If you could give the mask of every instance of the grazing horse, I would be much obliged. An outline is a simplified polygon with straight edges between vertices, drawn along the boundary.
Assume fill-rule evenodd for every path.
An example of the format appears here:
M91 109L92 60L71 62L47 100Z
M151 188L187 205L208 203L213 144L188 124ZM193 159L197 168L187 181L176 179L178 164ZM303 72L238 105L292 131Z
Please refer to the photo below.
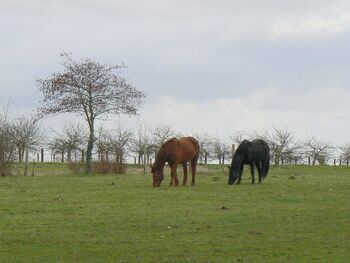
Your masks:
M177 176L177 167L179 163L183 165L184 178L183 176L183 185L187 185L187 162L191 161L192 179L192 185L196 184L195 183L196 166L197 164L199 153L199 145L197 140L192 137L183 137L179 139L173 138L163 143L156 155L155 162L151 167L151 171L153 175L153 187L159 187L164 177L163 171L166 161L170 165L171 171L171 177L170 186L178 186L179 182Z
M258 171L259 179L259 183L262 183L263 179L267 176L269 169L270 154L270 150L268 144L264 141L260 139L256 139L251 142L245 139L238 147L233 156L231 164L229 168L229 176L228 185L233 185L237 179L237 184L240 184L243 171L244 164L250 164L252 179L251 183L253 184L255 183L254 170L254 164Z

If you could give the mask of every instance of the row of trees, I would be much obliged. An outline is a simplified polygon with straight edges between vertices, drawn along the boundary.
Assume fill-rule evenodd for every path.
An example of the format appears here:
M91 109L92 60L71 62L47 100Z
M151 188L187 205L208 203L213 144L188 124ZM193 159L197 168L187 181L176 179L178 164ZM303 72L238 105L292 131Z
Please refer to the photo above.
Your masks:
M12 163L16 160L20 162L24 161L24 175L28 175L28 170L29 154L37 150L41 146L45 140L45 134L37 119L33 117L24 117L24 116L12 119L10 118L6 110L0 113L0 156L1 160L0 167L0 171L1 175L11 174Z
M148 163L158 150L159 146L169 138L180 135L169 126L161 126L149 129L140 124L136 132L121 127L111 130L100 128L96 130L95 125L98 119L105 119L112 115L117 115L121 114L134 115L139 111L146 95L137 89L126 79L120 75L121 65L107 65L88 59L74 61L69 53L63 52L61 55L63 59L63 70L52 74L46 78L37 79L37 87L41 91L43 98L34 117L23 117L10 119L6 111L0 114L0 143L1 173L8 173L8 165L13 161L25 162L25 174L29 173L28 168L29 153L36 151L45 144L51 151L52 161L60 154L62 162L65 158L70 162L80 160L85 164L85 173L91 173L93 156L100 161L108 161L113 159L120 164L127 158L133 156L138 163ZM349 163L350 145L335 147L320 141L314 138L304 141L297 140L289 131L275 129L271 132L247 134L241 131L220 139L205 133L196 133L192 135L200 141L200 162L205 163L216 160L221 164L231 159L235 147L245 138L263 138L270 144L272 155L272 162L277 165L287 163L297 163L304 162L325 164L337 150L341 151L337 159ZM60 132L56 132L52 135L45 135L39 123L40 119L51 115L55 115L60 113L72 113L81 117L85 122L85 126L68 124Z
M51 161L84 162L86 147L88 143L88 131L83 125L70 123L66 124L61 131L46 133L38 120L32 117L9 118L9 115L4 112L0 114L0 155L1 161L0 170L2 174L9 173L9 164L14 161L25 162L24 174L28 175L28 165L29 157L38 152L43 148L50 151ZM196 133L190 134L199 140L200 148L199 163L206 163L212 162L222 164L230 162L235 148L245 139L261 138L267 141L270 146L272 158L271 163L276 165L305 163L312 164L325 164L334 159L340 164L349 164L350 156L350 144L336 146L328 144L314 137L304 140L299 140L288 130L274 128L271 132L256 133L236 132L220 139L207 133ZM182 136L180 132L175 131L172 127L163 125L150 128L140 124L135 130L124 128L119 125L114 129L98 128L94 140L95 146L92 156L95 161L113 161L121 164L127 161L142 164L147 164L153 161L157 151L162 143L171 138Z

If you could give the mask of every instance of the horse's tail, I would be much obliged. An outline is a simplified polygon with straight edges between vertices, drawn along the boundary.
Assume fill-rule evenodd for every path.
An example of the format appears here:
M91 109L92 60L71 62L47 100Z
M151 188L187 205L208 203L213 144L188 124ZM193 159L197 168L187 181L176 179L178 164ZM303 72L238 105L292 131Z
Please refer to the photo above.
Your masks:
M264 161L263 168L264 171L263 174L264 179L267 175L269 171L270 161L270 153L268 152L267 156Z
M192 137L188 137L190 141L191 141L195 148L196 154L195 154L197 159L198 159L200 150L200 148L198 140Z

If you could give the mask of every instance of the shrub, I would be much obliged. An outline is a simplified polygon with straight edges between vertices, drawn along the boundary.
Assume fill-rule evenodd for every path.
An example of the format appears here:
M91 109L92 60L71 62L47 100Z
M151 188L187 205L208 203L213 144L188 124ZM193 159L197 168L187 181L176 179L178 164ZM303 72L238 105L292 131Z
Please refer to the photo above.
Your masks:
M73 174L80 174L84 172L84 163L82 162L70 162L68 165L69 169L71 170Z
M11 124L5 116L0 113L0 174L1 176L12 175L13 165L13 161L15 160L16 148L11 137L12 134L11 129Z
M94 162L93 167L93 172L97 174L106 174L110 173L121 174L125 174L126 170L126 165L121 163L106 161L100 161L98 162Z

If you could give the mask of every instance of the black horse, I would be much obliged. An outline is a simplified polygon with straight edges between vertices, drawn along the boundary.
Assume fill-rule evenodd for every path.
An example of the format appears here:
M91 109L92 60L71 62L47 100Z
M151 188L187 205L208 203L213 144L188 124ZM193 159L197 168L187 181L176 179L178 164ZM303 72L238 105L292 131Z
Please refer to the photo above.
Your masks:
M240 184L243 170L244 164L249 164L251 169L252 180L251 184L255 184L254 169L254 163L257 168L259 177L259 183L262 183L263 179L267 176L269 169L270 154L270 150L268 144L264 141L260 139L256 139L251 142L245 139L238 147L233 156L231 164L229 168L229 176L228 185L233 185L237 179L237 184Z

